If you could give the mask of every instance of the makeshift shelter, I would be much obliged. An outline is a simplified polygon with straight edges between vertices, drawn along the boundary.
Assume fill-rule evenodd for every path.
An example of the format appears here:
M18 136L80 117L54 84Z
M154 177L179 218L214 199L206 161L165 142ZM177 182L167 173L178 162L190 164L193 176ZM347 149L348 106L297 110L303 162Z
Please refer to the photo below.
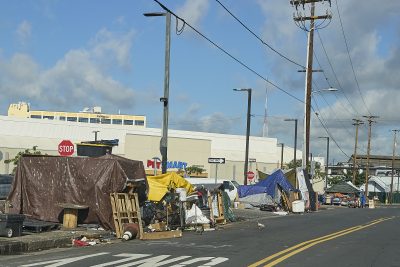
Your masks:
M283 173L282 170L278 169L270 175L265 179L259 182L254 185L244 185L240 186L238 192L240 201L247 201L249 196L255 196L251 198L251 202L255 202L262 199L265 199L264 195L266 194L276 201L280 198L279 189L283 190L285 192L289 193L289 191L294 191L294 188L286 178Z
M291 184L286 178L282 170L278 169L264 180L261 181L254 185L257 186L266 187L266 193L272 197L273 198L275 198L276 193L278 189L278 185L284 192L294 191L294 187Z
M336 184L329 188L325 190L327 194L328 193L334 193L349 194L353 194L358 193L361 191L359 190L345 182L341 182L341 183Z
M149 189L148 194L148 200L157 202L162 200L166 193L171 189L181 188L185 188L187 194L191 194L194 190L193 186L186 180L181 176L174 172L170 172L172 173L168 173L156 176L148 176L147 179Z
M42 155L27 155L21 157L18 164L14 181L8 199L12 206L9 212L27 214L30 218L59 223L62 219L63 211L59 204L64 203L87 206L89 207L78 214L78 222L99 224L106 229L114 229L110 197L110 193L123 191L128 180L145 179L144 163L112 155L95 158L46 156Z

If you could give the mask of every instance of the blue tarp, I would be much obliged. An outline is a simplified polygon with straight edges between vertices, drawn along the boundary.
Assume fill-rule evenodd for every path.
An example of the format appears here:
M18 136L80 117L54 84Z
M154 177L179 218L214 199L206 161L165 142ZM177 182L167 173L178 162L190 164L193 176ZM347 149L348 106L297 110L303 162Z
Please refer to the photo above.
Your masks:
M256 194L265 193L267 192L267 188L262 186L250 185L241 185L238 190L239 198L242 198L247 196Z
M249 195L262 193L266 193L272 197L273 198L275 197L277 189L277 185L279 185L285 192L294 191L294 188L286 178L283 173L282 170L278 169L273 173L263 180L254 185L250 186L240 186L239 191L239 197L244 197Z

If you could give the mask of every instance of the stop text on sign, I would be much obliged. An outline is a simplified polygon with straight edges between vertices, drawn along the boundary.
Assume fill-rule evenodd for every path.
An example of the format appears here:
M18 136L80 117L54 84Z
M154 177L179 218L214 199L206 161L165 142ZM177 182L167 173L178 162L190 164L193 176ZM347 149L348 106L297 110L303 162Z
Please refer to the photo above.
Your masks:
M61 156L70 156L74 154L75 150L74 144L69 140L64 140L60 142L58 146L58 151Z

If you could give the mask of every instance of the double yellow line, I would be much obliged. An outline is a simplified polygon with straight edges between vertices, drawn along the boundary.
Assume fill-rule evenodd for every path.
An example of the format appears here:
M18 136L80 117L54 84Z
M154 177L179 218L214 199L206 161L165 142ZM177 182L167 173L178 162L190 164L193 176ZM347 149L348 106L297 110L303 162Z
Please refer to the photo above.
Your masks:
M318 244L324 242L346 235L353 232L358 231L363 229L385 221L390 220L395 218L395 216L390 217L385 217L369 222L369 223L352 227L327 235L317 238L303 242L279 252L272 255L250 265L248 267L255 267L260 266L269 267L274 266L290 257Z

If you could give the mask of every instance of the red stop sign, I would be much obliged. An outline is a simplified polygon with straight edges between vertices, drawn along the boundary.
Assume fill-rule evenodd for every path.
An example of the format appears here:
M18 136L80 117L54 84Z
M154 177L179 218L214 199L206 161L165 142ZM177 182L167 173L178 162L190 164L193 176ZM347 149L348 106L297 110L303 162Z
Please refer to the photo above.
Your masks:
M251 180L255 177L255 173L251 171L248 171L247 173L247 177L250 181Z
M58 146L58 151L61 156L70 156L74 154L75 148L73 143L69 140L64 140L60 142Z

